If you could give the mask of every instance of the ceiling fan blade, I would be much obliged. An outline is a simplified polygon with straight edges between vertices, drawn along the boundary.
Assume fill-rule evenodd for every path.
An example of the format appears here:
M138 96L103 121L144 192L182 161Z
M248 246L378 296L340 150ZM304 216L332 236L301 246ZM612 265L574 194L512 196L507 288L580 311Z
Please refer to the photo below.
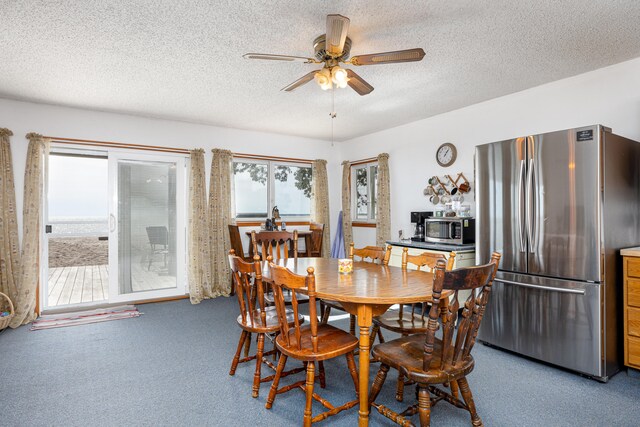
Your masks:
M355 56L351 58L350 63L357 66L366 65L383 64L389 63L412 62L422 60L425 55L423 48L414 48L405 50Z
M317 70L310 72L282 89L280 90L287 91L292 91L314 79L315 73L316 75Z
M349 27L350 22L349 18L343 16L338 14L334 14L330 15L327 15L326 26L326 36L325 49L328 54L333 57L338 57L342 55Z
M374 90L374 88L357 74L351 70L347 68L347 74L349 79L347 84L355 91L360 95L363 96L368 94Z
M311 58L295 56L281 55L273 54L251 53L243 54L243 58L247 59L270 60L279 61L294 62L315 63L319 63L315 59Z

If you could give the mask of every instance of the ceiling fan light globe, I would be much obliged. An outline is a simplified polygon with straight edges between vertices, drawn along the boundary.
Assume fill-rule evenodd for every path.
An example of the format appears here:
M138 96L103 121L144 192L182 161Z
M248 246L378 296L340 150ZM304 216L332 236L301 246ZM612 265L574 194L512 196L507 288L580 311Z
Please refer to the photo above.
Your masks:
M314 77L315 81L321 86L328 84L329 84L330 80L326 75L320 72L319 72L314 75Z
M340 81L336 83L337 87L342 88L346 88L348 84L348 79L346 80Z
M334 66L331 71L332 77L333 82L339 85L344 82L345 83L345 85L348 80L347 71L339 66ZM341 86L339 87L343 87L345 86Z

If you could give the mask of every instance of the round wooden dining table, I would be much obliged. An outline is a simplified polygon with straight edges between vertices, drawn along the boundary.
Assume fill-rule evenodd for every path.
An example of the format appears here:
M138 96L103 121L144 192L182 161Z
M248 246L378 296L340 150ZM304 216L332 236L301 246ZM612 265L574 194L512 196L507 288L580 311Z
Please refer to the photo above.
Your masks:
M429 272L406 270L396 267L363 262L353 262L353 273L341 274L338 270L338 260L331 258L299 258L297 259L281 260L277 265L283 265L298 275L307 275L307 267L314 267L317 298L335 301L339 301L347 312L357 316L359 331L359 426L367 426L369 419L368 389L369 383L370 348L370 331L373 317L383 314L392 304L407 303L405 304L430 301L432 297L433 274ZM263 279L269 282L269 270L266 261L263 265ZM441 309L448 305L447 294L442 294ZM306 292L306 288L301 288L301 292Z

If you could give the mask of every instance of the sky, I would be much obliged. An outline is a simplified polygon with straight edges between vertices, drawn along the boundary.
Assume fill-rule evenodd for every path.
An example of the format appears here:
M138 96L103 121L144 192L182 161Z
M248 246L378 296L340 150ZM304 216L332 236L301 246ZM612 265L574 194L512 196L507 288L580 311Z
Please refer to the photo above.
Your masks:
M108 215L108 160L99 158L62 156L58 155L49 155L48 182L48 204L49 218L53 220L62 217L79 217L86 218L107 219Z

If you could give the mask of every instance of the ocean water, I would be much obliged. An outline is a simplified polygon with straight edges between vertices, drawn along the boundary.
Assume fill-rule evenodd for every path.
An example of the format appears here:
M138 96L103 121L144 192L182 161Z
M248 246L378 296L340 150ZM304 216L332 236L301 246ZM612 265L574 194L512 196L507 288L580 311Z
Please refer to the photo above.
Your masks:
M109 228L108 225L108 218L96 217L52 217L47 224L52 226L52 230L51 234L54 236L93 236L108 235Z

